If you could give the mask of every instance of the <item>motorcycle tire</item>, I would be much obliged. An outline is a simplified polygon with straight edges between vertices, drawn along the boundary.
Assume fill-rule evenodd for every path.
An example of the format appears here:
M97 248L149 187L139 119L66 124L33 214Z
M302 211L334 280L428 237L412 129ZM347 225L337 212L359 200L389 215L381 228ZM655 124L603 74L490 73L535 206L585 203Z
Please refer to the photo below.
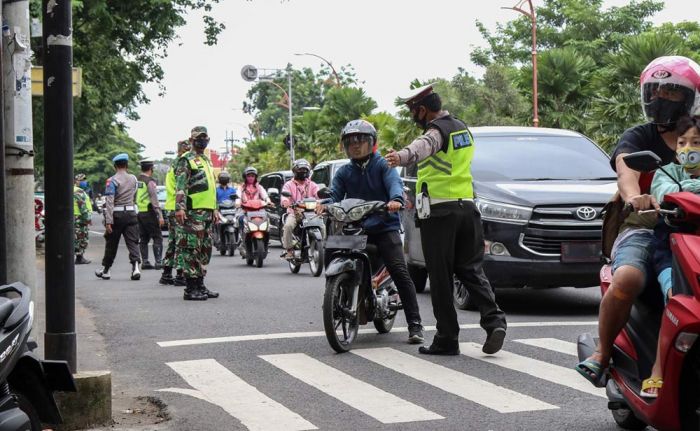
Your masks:
M223 246L222 245L219 249L220 254L221 256L225 256L227 252L227 248Z
M620 428L628 430L642 430L646 428L647 424L636 417L630 409L621 408L619 409L611 410L611 412L615 421Z
M390 332L393 327L396 315L395 311L391 313L390 317L385 319L381 318L376 318L372 321L378 333L382 334Z
M315 277L319 277L323 271L324 256L322 243L318 242L314 236L309 235L308 249L309 257L308 255L309 266L311 274Z
M265 256L265 247L264 240L260 238L254 239L254 254L255 266L258 268L262 268Z
M19 407L21 411L25 413L29 417L30 423L30 431L41 431L44 429L40 419L38 413L27 397L19 391L12 390L13 395L15 396Z
M245 254L246 264L249 266L253 266L254 262L254 246L252 243L251 246L246 248L246 256Z
M228 252L230 257L233 257L235 253L235 246L232 242L228 247L229 247Z
M352 299L354 290L360 286L353 285L353 276L345 272L326 279L326 284L322 309L325 334L330 345L337 353L343 353L349 351L357 335L359 326L357 317L346 316L343 310L349 310L352 306ZM337 328L342 325L342 333L338 334Z
M298 263L295 261L289 260L291 261L288 261L289 268L291 272L291 273L296 274L300 271L301 265L302 264Z

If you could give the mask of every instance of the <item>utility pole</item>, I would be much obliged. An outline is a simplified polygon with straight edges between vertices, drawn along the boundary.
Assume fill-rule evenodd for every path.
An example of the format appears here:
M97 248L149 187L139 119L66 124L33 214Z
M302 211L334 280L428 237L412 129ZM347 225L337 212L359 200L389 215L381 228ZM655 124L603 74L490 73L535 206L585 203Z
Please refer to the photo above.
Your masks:
M2 8L3 21L5 26L2 39L3 59L2 65L4 88L4 123L5 171L6 215L5 226L11 226L6 231L6 248L13 251L7 254L7 279L12 282L21 281L32 289L32 294L36 295L36 279L35 262L36 256L34 222L34 165L31 82L31 62L32 54L30 42L29 0L19 0L11 2L4 2Z
M73 120L72 69L72 0L42 0L44 61L44 118L45 160L51 162L45 162L46 254L46 316L45 355L47 359L66 360L72 371L76 372L75 294L73 234Z
M6 222L5 169L5 162L4 139L0 147L0 284L7 284L7 259ZM3 79L3 73L0 73L0 102L2 101L4 92L2 83ZM0 139L4 138L4 124L2 116L0 116ZM0 66L2 63L2 50L0 50ZM2 20L2 14L0 8L0 23Z

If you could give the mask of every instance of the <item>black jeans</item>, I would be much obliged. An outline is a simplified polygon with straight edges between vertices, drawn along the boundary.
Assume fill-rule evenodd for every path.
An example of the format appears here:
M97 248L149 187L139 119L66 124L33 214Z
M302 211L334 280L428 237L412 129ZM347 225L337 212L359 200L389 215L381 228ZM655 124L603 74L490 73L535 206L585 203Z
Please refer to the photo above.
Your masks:
M163 239L161 229L156 214L149 211L145 213L139 213L138 218L140 237L140 254L144 262L148 260L148 244L152 238L153 240L154 260L159 263L162 261Z
M139 229L137 216L132 212L120 211L118 212L114 211L113 216L112 233L104 235L106 240L105 249L102 265L107 268L111 267L115 259L120 239L123 234L129 253L129 259L131 263L141 262L139 247Z
M403 307L407 323L412 324L421 323L421 319L417 302L415 287L412 280L409 275L404 256L403 247L400 235L398 231L392 231L384 233L368 235L368 243L375 245L381 258L397 288Z
M434 314L437 321L437 332L433 343L450 344L458 342L459 325L454 304L454 274L465 285L471 298L478 307L481 315L481 326L489 333L496 328L506 328L505 314L495 302L495 296L482 268L484 249L483 229L481 224L480 215L472 201L440 203L431 207L431 217L420 221L420 229L422 246L430 281L430 291Z

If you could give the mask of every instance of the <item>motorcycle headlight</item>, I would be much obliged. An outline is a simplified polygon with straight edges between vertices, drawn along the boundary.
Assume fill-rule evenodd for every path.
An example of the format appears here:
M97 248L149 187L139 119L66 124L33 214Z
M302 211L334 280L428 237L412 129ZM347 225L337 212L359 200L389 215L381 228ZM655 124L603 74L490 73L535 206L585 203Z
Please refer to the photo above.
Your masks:
M504 223L521 224L527 224L532 214L532 208L496 202L480 198L476 198L474 202L481 214L483 220L495 221Z
M252 223L249 222L248 225L249 230L252 232L252 231L256 231L258 230L258 226L256 224Z
M259 229L259 230L264 231L266 231L268 228L268 222L264 222L260 224Z
M333 218L339 221L345 221L346 217L346 215L344 211L339 207L332 205L331 205L327 207L328 211Z
M306 202L305 205L305 209L308 210L315 210L317 206L317 203L315 202Z
M353 208L349 211L348 216L349 221L358 221L362 219L367 213L369 211L374 207L374 204L369 204L367 205L361 205Z

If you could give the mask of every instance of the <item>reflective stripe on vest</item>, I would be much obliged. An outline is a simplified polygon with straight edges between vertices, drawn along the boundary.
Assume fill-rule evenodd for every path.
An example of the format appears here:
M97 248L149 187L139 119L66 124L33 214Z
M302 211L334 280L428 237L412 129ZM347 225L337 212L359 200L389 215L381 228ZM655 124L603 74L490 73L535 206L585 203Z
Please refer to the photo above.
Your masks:
M416 193L423 191L423 185L426 185L430 198L446 199L473 198L473 192L472 177L470 168L474 150L473 138L467 128L450 133L446 152L441 150L432 156L418 163L418 177Z
M175 197L176 189L176 181L174 173L174 167L171 167L168 171L165 178L166 196L165 206L164 209L168 211L174 211L176 208L176 201Z
M76 200L74 196L74 216L78 216L80 215L80 211L79 207L77 203L77 198ZM78 193L83 190L81 188L74 186L74 194L77 193Z
M195 158L189 161L191 171L190 180L188 187L188 203L188 207L195 209L216 209L216 191L215 186L216 182L211 164L205 157L196 156ZM195 189L194 193L191 189ZM191 183L196 182L196 184Z
M148 191L147 183L140 181L137 182L136 205L137 203L139 213L144 213L149 211L150 197Z

